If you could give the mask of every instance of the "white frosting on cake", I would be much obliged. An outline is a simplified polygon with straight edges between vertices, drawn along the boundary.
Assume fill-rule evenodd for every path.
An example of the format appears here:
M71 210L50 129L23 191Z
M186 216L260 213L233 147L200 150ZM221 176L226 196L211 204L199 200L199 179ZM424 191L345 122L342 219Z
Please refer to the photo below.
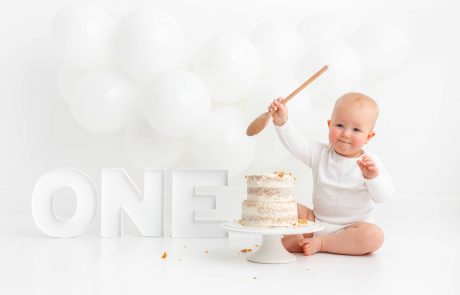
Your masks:
M243 201L242 211L242 215L241 224L248 226L294 226L297 222L297 206L296 202L277 202L279 203L271 202L257 202Z
M247 182L247 200L243 201L242 208L242 215L241 224L249 226L294 226L297 222L297 205L295 201L294 194L295 177L291 173L279 172L269 174L265 173L261 175L252 175L246 176Z

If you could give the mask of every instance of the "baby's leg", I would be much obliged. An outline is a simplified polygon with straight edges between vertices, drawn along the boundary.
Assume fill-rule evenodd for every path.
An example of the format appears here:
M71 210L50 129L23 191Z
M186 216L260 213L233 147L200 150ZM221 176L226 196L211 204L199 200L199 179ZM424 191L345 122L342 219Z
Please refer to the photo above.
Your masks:
M380 248L384 240L384 235L382 230L377 226L373 224L365 222L358 222L350 225L343 230L333 234L322 236L312 238L314 239L310 239L312 245L319 245L319 249L311 249L313 254L318 251L338 254L353 255L362 255L374 252L375 251Z
M303 253L303 248L299 245L299 241L303 239L304 238L309 238L313 236L313 234L306 234L302 235L287 235L283 237L282 242L284 246L289 252L296 253ZM312 210L307 207L297 203L298 218L304 220L315 221L315 216Z

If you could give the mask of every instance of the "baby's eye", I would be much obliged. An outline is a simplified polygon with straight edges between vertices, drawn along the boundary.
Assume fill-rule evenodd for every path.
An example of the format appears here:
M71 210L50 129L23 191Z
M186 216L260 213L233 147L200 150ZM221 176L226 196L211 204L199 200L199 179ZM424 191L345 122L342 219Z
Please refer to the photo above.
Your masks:
M353 131L356 132L361 132L361 130L357 128L354 128Z
M343 126L343 124L336 124L337 127L342 128Z

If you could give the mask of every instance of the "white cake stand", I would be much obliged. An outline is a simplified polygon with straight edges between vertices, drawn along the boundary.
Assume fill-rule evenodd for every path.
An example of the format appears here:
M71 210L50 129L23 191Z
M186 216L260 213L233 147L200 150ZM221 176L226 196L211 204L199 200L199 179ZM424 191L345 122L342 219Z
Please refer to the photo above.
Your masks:
M296 261L297 259L295 255L288 252L284 247L281 240L284 235L290 235L310 233L316 232L324 228L324 226L318 222L309 221L308 224L291 227L250 227L241 225L238 221L229 221L220 225L226 230L236 232L252 234L262 234L262 243L254 254L247 257L247 260L258 263L288 263Z

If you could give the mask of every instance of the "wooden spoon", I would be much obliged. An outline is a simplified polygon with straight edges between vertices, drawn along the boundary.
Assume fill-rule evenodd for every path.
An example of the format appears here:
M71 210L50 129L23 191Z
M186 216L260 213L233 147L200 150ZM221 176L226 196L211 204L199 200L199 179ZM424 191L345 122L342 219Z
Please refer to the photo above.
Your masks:
M255 119L247 128L246 133L249 137L257 134L263 130L266 126L272 116L273 111L267 111ZM300 86L288 96L281 101L282 104L286 104L289 100L297 94L312 82L328 69L328 65L326 65L323 67Z

